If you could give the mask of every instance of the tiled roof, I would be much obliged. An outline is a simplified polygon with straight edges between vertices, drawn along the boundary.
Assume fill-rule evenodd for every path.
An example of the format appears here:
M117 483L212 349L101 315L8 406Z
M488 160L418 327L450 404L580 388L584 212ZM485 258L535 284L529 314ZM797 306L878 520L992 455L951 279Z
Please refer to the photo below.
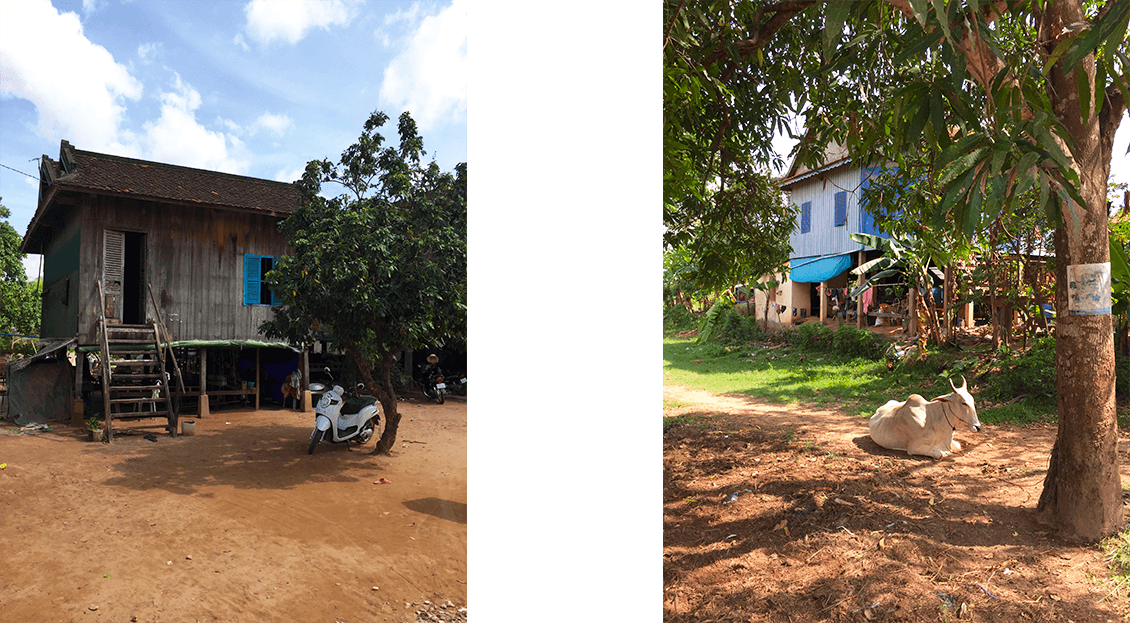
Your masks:
M261 179L78 150L63 141L60 162L49 161L57 176L54 183L66 186L156 199L279 213L291 213L297 206L297 194L292 184Z

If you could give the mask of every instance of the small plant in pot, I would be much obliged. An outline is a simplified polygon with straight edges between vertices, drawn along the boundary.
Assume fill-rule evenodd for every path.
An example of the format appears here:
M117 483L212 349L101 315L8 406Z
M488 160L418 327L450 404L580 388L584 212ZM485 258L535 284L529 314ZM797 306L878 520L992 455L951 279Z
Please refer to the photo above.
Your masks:
M87 420L86 425L88 432L90 441L102 441L104 434L103 423L96 417L92 417Z

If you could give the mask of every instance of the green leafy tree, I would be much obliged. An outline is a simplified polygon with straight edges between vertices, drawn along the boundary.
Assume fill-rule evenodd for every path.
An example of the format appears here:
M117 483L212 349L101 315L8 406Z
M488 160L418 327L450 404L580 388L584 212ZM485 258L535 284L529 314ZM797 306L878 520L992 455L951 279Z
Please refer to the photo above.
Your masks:
M791 83L784 75L792 69L788 63L775 63L774 53L787 53L788 41L780 41L762 50L756 87L734 77L735 65L702 64L702 57L721 58L728 53L726 34L712 32L711 25L734 26L750 16L748 3L709 2L705 12L686 3L666 5L664 93L687 96L664 96L664 204L665 242L668 249L681 249L691 255L696 269L692 276L700 289L724 291L739 283L753 283L766 274L781 272L790 254L789 238L795 223L797 207L783 201L783 195L762 164L772 157L771 143L775 129L786 127L779 102L788 95L777 87ZM713 22L713 10L726 14ZM765 120L781 119L778 125Z
M807 164L815 164L832 141L842 145L863 164L901 162L905 153L925 149L940 198L928 220L934 229L949 229L967 240L1033 191L1055 230L1057 283L1066 284L1068 266L1110 262L1106 194L1114 137L1130 95L1127 27L1130 5L1126 0L987 1L969 0L864 0L856 2L729 0L666 0L664 16L664 117L664 164L665 219L678 221L679 197L700 193L728 155L751 145L754 155L768 149L764 134L800 112L805 115L806 139L797 155ZM1071 314L1065 288L1057 289L1057 396L1059 431L1037 510L1041 518L1072 537L1094 541L1122 527L1114 387L1113 324L1111 314Z
M282 303L275 308L275 317L259 328L267 335L301 343L313 342L315 332L327 332L351 357L368 389L380 399L387 426L373 452L387 454L395 440L400 419L391 372L399 354L416 347L465 344L466 337L466 163L458 164L454 173L442 172L436 163L422 164L423 140L407 111L398 119L399 145L386 147L379 131L389 117L377 111L370 116L357 143L346 149L336 165L328 160L311 161L299 182L300 207L280 225L294 252L281 258L265 278ZM348 192L328 199L321 194L324 183L339 183Z
M38 282L27 280L23 262L26 255L18 251L23 237L9 224L10 210L0 203L0 333L7 333L37 335L40 327L40 307Z

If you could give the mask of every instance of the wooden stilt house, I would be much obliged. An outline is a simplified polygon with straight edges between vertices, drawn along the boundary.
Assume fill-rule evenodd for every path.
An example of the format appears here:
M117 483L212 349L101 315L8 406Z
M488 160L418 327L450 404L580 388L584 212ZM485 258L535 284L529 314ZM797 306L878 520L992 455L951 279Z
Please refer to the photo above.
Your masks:
M84 414L103 413L106 419L140 417L167 418L171 434L176 434L176 417L170 398L196 397L200 416L206 416L211 399L234 396L258 403L265 390L261 357L263 349L291 348L263 341L258 325L272 317L272 295L261 278L289 248L277 225L297 207L297 194L291 184L79 150L62 140L58 159L41 158L38 206L20 250L45 256L41 336L45 339L76 340L79 356L75 374L74 400L85 400ZM209 370L210 353L218 356Z

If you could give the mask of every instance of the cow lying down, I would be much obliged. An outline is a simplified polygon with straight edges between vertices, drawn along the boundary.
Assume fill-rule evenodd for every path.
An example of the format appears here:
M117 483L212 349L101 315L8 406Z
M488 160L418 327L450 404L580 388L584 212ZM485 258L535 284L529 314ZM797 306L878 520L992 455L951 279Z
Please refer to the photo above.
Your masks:
M964 423L973 433L981 430L973 399L967 390L966 378L962 377L963 384L959 389L950 381L953 392L928 401L918 394L912 394L903 402L892 400L878 408L870 420L870 436L879 445L890 449L907 451L910 455L924 455L939 459L961 450L961 446L953 437L957 424Z

